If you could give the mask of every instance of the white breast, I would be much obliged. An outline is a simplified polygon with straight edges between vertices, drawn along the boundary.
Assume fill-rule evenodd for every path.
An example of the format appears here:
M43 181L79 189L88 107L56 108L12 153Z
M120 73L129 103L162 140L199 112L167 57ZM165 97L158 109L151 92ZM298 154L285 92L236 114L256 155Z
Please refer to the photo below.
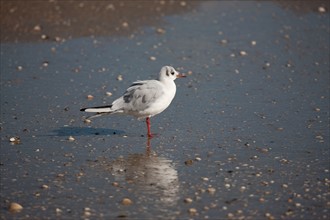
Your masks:
M171 103L175 95L176 91L176 86L174 82L175 81L169 81L165 82L160 82L159 85L161 86L158 88L162 90L162 95L156 98L155 99L150 105L143 113L144 116L141 117L144 117L147 113L147 116L151 116L150 117L158 114L164 111Z

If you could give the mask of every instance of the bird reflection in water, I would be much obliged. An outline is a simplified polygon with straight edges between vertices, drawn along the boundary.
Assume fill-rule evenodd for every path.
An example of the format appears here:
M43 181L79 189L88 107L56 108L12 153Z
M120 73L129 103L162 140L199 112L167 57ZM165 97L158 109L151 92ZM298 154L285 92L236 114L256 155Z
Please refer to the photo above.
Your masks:
M114 176L115 181L120 184L124 182L136 185L135 186L134 193L139 195L140 199L152 199L152 203L159 203L154 205L158 205L163 208L176 205L179 198L179 186L178 173L174 166L172 161L162 156L157 156L155 152L152 152L151 147L150 138L147 139L147 144L145 153L136 153L121 157L118 158L113 161L97 161Z

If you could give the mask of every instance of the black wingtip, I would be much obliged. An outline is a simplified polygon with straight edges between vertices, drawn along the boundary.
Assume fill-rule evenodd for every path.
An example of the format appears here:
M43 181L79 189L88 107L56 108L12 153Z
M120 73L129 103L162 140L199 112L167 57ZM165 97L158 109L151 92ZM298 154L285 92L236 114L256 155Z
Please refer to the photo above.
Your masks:
M80 111L84 111L88 108L83 108L81 109L80 110Z

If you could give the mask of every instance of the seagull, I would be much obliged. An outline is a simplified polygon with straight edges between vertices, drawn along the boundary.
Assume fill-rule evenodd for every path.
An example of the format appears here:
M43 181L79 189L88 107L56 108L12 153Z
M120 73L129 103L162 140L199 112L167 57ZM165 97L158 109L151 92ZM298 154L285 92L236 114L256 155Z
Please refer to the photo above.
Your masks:
M150 117L154 116L162 112L169 106L175 95L176 91L176 86L174 82L175 79L185 77L187 76L176 71L173 67L169 66L165 66L161 68L159 75L158 80L150 80L136 81L131 84L123 95L114 101L113 101L111 105L83 108L79 110L81 111L95 113L97 113L85 119L90 119L101 116L105 115L118 114L130 115L138 118L139 119L146 119L147 128L147 132L148 138L152 138L154 136L150 130Z

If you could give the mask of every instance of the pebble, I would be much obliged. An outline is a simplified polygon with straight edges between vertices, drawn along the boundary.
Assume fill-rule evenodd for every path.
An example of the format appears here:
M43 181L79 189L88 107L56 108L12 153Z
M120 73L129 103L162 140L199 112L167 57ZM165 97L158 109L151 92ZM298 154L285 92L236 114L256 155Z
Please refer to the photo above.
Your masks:
M126 22L123 22L122 25L125 29L126 28L130 25Z
M84 216L87 217L91 216L91 212L87 211L84 211Z
M318 6L318 11L321 13L325 13L326 12L326 8L322 6L320 6L319 8Z
M167 32L165 30L161 28L157 28L156 32L159 34L164 34Z
M217 206L217 204L212 202L210 205L210 208L216 208Z
M211 187L207 189L207 192L211 194L214 194L216 190L215 188Z
M228 43L229 42L225 39L223 39L219 42L222 44L223 44L223 45Z
M55 39L56 42L59 42L64 41L62 42L66 41L60 37L56 36Z
M58 208L55 209L56 213L57 214L63 213L62 212L62 210Z
M124 198L121 203L123 204L121 205L131 205L132 204L132 200L128 198Z
M80 67L77 67L72 70L72 71L76 73L79 73L80 71Z
M16 137L11 137L10 140L10 142L15 142L16 141Z
M187 211L192 215L196 215L197 213L197 209L193 208L191 208Z
M267 219L272 220L276 218L269 213L265 213L265 217L267 217Z
M48 185L44 184L40 187L43 189L48 189L50 187Z
M191 160L187 160L183 163L186 163L184 164L188 166L193 164L193 160L189 159Z
M89 217L87 216L91 216L91 209L89 207L85 207L84 210L84 216Z
M42 41L43 40L45 40L49 38L47 35L43 34L41 36Z
M261 177L262 174L260 173L256 173L255 176L257 177Z
M268 68L272 65L268 62L265 62L263 68L264 69Z
M49 63L48 61L44 61L42 64L42 66L47 67L48 67Z
M324 136L319 135L318 135L314 138L321 140L325 139L322 137Z
M268 186L269 184L269 182L265 181L261 181L260 184L264 186Z
M201 158L200 157L196 157L195 160L197 161L201 161Z
M75 141L75 138L73 136L69 136L68 140L71 141Z
M201 188L202 189L199 189L200 194L201 193L204 193L206 190ZM197 195L198 195L198 192L194 193Z
M14 202L12 202L9 207L9 211L13 213L21 212L23 210L23 206L18 203Z
M41 31L41 29L42 29L40 25L35 25L33 29L35 31Z
M20 138L18 137L12 137L8 140L13 144L19 144L20 142Z
M186 203L192 203L194 201L190 198L185 198L184 201Z
M23 67L21 66L17 66L17 70L20 71L24 70L23 69Z
M87 99L90 100L91 100L95 97L92 95L87 95Z
M122 75L118 75L117 78L118 81L122 81L123 79Z
M56 177L63 178L64 176L64 174L60 173L56 175L58 176Z
M91 123L91 120L90 119L86 119L85 118L84 123L89 124Z
M227 216L229 218L233 218L234 216L234 214L232 213L228 213Z
M209 178L205 177L202 177L202 180L205 181L209 181Z
M258 43L255 41L251 41L251 45L254 46Z
M112 96L113 94L110 92L106 92L107 97L108 96Z
M287 216L292 216L293 215L293 211L290 209L286 211L285 214Z
M103 67L99 69L98 72L105 72L107 70L105 69L107 68Z
M258 150L261 151L259 152L265 153L269 152L269 149L266 148L262 148ZM281 129L280 128L280 130L281 130Z
M157 59L155 58L157 57L151 56L149 58L151 61L155 61Z
M113 4L109 4L106 6L106 10L115 10L115 6Z
M247 54L247 52L245 51L241 51L238 53L242 56L246 56Z

